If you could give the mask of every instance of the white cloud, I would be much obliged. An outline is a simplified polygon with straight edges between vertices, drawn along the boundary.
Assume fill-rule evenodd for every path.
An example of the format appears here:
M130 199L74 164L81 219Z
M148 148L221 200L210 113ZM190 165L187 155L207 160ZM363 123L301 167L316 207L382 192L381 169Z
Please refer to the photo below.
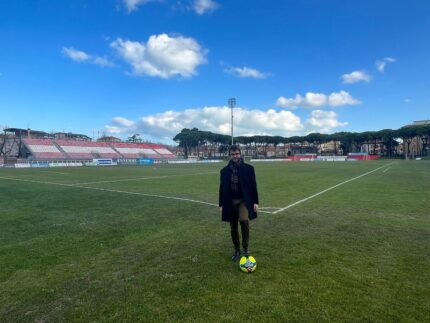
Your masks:
M364 71L354 71L348 74L344 74L340 77L343 79L343 83L349 84L356 83L361 81L370 82L371 78L371 76Z
M104 67L112 67L116 65L105 57L93 56L91 62L93 64L95 64Z
M219 6L217 2L213 0L191 0L185 1L189 4L184 4L183 1L178 0L180 1L176 1L176 5L184 10L193 10L196 14L201 15L215 11ZM147 4L151 2L167 2L164 0L121 0L129 13L137 10L139 6Z
M114 119L113 117L113 122L118 125L124 127L130 127L134 125L134 122L125 118L121 117L115 117Z
M119 134L123 133L123 132L122 128L117 126L112 126L109 125L105 126L105 128L106 132L113 135L114 134Z
M294 109L298 107L310 108L314 108L326 106L337 107L337 106L361 104L359 100L353 98L348 92L344 91L337 92L339 93L334 92L329 95L324 94L320 93L307 92L304 97L299 94L296 94L295 98L286 98L282 96L277 99L276 105L280 107Z
M184 128L197 128L204 131L209 131L229 135L231 130L230 125L231 112L229 107L224 106L217 106L175 111L172 110L142 117L136 121L129 120L122 117L117 117L113 119L111 123L105 127L107 133L127 136L135 133L139 133L145 138L151 138L155 140L169 141ZM235 136L246 135L278 135L283 136L304 135L310 132L330 132L335 128L347 125L347 122L339 122L337 114L332 111L326 111L316 110L311 112L309 117L303 124L300 118L292 112L284 110L278 111L271 109L265 110L255 109L251 110L242 108L235 108L234 123L234 130Z
M393 63L397 60L394 58L390 57L386 57L384 58L376 61L375 64L377 68L380 72L384 72L386 65L390 63Z
M280 107L296 109L295 108L299 107L299 106L307 108L318 107L326 105L327 101L327 98L325 94L308 92L303 98L300 94L296 94L295 98L286 98L282 96L277 99L276 105Z
M356 105L362 103L358 100L353 98L348 92L345 91L341 91L337 93L333 92L328 97L328 104L333 107L348 105Z
M64 55L77 62L86 62L92 64L98 65L104 67L111 67L115 66L115 64L106 58L86 53L83 51L77 50L72 47L66 48L68 47L63 47L62 50L63 55Z
M219 7L219 4L212 0L194 0L192 6L193 10L199 15L202 15L206 13L211 12L215 10Z
M232 67L231 68L225 69L224 72L228 73L241 78L250 78L263 79L265 78L269 75L261 72L256 69L248 67L241 67L243 68L235 67L237 68Z
M341 127L348 125L348 122L338 122L338 115L333 111L313 110L310 115L306 122L306 127L309 132L319 132L326 133L332 131L334 128Z
M126 7L128 11L129 12L133 12L131 11L137 10L138 6L151 2L158 1L156 0L123 0L124 4Z
M135 122L121 117L114 118L109 126L105 127L106 131L111 133L120 134L140 133L151 137L165 140L171 139L184 128L197 128L201 130L210 131L215 133L230 134L230 125L231 109L225 106L223 107L207 107L196 109L187 109L183 111L168 111L142 117ZM290 111L278 111L271 109L265 111L256 109L252 110L248 110L243 108L235 108L234 127L235 135L275 134L282 135L292 135L303 130L303 126L299 117L294 114Z
M86 61L90 59L90 55L82 51L77 50L72 47L68 48L67 47L63 47L62 52L64 55L70 58L75 61L82 62Z
M137 41L124 40L119 38L110 44L123 60L132 66L132 73L135 75L147 75L167 79L175 76L190 77L197 73L196 68L200 65L206 63L206 50L201 47L196 40L192 38L179 36L175 37L164 34L150 36L146 43L137 42Z

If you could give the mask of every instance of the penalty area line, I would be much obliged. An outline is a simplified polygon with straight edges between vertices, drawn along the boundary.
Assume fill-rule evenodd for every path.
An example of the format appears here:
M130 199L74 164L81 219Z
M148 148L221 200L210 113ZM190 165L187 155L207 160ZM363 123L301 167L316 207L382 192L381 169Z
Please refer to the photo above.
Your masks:
M311 199L327 192L340 186L360 178L368 175L380 169L388 166L392 164L393 164L393 162L386 165L384 165L373 170L360 175L350 179L328 188L315 194L303 199L284 207L272 212L272 214L276 214L280 212L284 211L292 207L302 203Z

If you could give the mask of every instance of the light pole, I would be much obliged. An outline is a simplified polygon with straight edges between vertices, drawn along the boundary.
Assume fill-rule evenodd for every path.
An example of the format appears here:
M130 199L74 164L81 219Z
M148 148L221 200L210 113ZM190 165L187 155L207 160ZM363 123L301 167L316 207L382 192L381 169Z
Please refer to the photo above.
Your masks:
M236 99L234 98L229 98L228 100L228 104L231 110L231 145L235 144L234 143L233 136L233 110L236 104Z

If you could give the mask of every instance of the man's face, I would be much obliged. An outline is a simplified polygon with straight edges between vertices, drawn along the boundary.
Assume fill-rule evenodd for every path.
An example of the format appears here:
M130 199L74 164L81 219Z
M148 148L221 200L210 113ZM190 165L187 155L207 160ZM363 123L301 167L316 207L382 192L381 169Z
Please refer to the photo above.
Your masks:
M241 154L239 150L235 150L237 151L230 151L230 157L233 162L238 162L240 160L241 156Z

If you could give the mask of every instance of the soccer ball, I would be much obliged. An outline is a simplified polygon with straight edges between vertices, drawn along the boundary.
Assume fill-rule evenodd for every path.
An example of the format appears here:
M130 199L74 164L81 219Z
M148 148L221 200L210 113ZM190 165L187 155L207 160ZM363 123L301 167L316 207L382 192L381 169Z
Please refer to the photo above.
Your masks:
M243 272L250 273L255 271L257 267L257 264L255 258L252 256L242 256L239 263L240 268Z

